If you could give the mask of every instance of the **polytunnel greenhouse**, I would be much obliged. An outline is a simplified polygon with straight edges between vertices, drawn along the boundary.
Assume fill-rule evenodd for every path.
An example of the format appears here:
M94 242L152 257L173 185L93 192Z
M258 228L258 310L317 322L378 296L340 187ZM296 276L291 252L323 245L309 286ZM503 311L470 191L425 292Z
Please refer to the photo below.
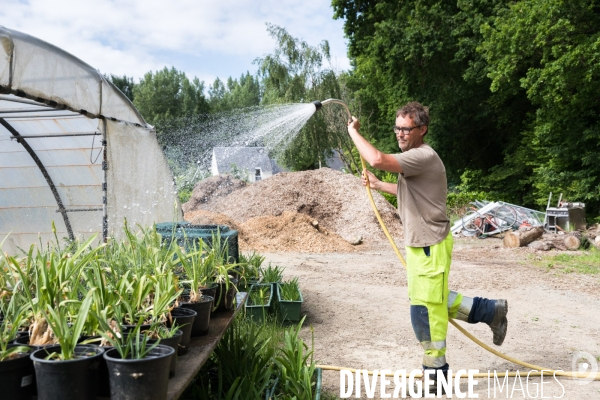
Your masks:
M148 125L127 97L95 69L63 50L32 36L0 26L0 243L4 240L2 249L11 253L28 248L32 243L46 242L53 239L52 222L59 240L81 238L97 233L99 240L120 235L125 217L130 225L180 220L181 214L171 173L152 126Z

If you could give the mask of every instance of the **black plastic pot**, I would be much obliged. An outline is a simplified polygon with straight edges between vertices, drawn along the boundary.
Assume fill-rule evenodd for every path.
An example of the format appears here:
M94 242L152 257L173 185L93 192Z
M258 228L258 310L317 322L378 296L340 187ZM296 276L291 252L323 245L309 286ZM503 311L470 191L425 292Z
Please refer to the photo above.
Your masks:
M121 325L122 333L128 333L132 331L136 328L137 325L135 324L132 325L128 324L123 324ZM143 332L150 329L151 328L151 324L143 324L141 325L140 326L140 332Z
M13 339L9 341L9 343L13 343L16 340L20 338L27 337L29 337L29 332L27 331L18 331L16 335Z
M177 354L179 356L185 355L188 351L188 349L191 337L193 322L197 314L194 310L182 307L178 307L171 310L171 316L173 320L173 323L179 326L179 328L182 332L181 340L178 347Z
M174 349L174 353L171 357L169 372L169 378L175 377L176 367L178 346L181 340L183 332L178 329L174 336L168 338L164 338L160 339L160 344L170 347ZM147 343L153 344L158 339L149 339Z
M216 292L218 285L217 283L212 283L207 287L199 289L203 296L209 296L213 298L213 304L216 294Z
M104 351L101 347L90 345L78 345L75 350L77 355L75 359L69 360L46 360L47 355L60 352L60 346L53 346L40 349L31 354L35 370L38 393L38 400L88 399L95 400L97 389L97 371Z
M29 339L30 339L29 335L25 335L27 336L23 336L19 337L13 341L13 344L18 345L23 345L31 347L33 350L32 352L36 350L53 346L56 346L56 344L42 345L37 345L29 344Z
M110 397L110 388L108 367L105 359L102 356L98 369L98 373L97 396L100 397L106 397L106 398ZM105 353L115 348L111 346L101 346L104 350Z
M2 398L14 400L30 400L33 394L34 380L34 375L33 362L30 357L30 353L34 350L29 347L27 352L17 354L14 358L5 360L0 363L0 389L2 392ZM14 345L8 345L9 348Z
M235 304L234 304L236 292L237 292L236 287L238 283L238 279L230 279L229 288L227 289L225 283L218 283L215 294L215 303L214 308L218 311L230 311L234 309Z
M108 365L110 385L110 397L114 399L128 399L163 400L167 397L169 373L170 358L174 351L170 346L158 345L143 359L122 359L116 349L109 350L103 355Z
M195 303L191 303L185 302L180 304L180 307L189 309L194 310L197 314L193 322L191 332L191 336L194 337L201 336L207 334L209 329L210 318L212 307L213 302L213 298L209 296L203 296L200 302Z

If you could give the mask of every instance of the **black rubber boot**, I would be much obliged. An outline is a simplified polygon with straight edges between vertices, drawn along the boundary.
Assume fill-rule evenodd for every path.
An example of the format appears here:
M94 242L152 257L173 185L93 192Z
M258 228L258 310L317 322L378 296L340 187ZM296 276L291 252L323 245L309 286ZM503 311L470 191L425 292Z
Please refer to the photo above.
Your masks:
M507 322L508 303L506 299L500 299L496 300L493 320L488 324L493 332L493 343L498 346L502 345L506 335L507 331L508 321Z

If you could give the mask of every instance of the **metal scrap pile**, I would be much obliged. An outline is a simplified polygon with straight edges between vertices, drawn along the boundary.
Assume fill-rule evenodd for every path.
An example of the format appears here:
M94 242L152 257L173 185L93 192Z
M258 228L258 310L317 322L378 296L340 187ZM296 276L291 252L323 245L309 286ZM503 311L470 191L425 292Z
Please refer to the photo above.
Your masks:
M476 201L472 203L471 209L464 214L453 226L451 230L454 235L475 236L482 238L525 227L533 227L544 226L546 214L542 212L500 201L496 202L480 201Z

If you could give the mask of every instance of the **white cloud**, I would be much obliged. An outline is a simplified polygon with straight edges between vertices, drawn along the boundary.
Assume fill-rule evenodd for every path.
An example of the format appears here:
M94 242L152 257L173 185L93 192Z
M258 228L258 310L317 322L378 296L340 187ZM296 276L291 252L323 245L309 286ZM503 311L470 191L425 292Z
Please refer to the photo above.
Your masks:
M265 23L269 22L285 28L291 35L301 38L313 46L329 39L334 60L340 70L349 68L341 21L333 21L330 0L320 0L309 2L282 0L199 0L118 0L75 1L71 0L35 0L25 1L10 0L0 10L1 25L30 34L60 47L102 71L139 78L147 71L173 66L187 74L211 82L217 76L225 80L229 75L238 76L248 70L255 72L252 60L272 51L275 43L267 34Z

